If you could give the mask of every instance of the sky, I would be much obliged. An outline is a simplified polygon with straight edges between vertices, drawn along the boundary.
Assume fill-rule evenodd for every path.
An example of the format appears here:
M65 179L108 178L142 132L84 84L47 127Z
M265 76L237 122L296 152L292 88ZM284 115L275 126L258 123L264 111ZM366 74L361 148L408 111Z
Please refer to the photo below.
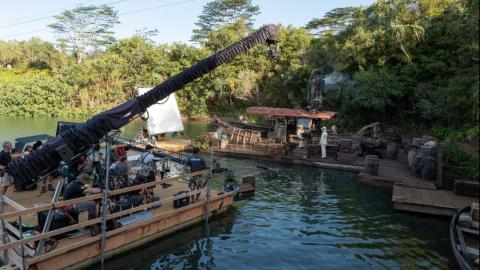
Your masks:
M68 9L72 9L80 5L95 5L108 4L112 6L118 11L120 23L113 29L117 38L125 38L131 36L141 29L157 30L158 34L152 38L155 42L160 43L182 42L189 43L197 18L201 13L204 5L211 0L61 0L0 0L0 40L24 40L35 37L54 42L56 35L47 25L56 21L53 17ZM256 17L255 28L271 23L280 23L285 26L290 25L297 27L305 26L312 18L320 18L328 11L338 7L359 6L367 6L373 3L373 0L252 0L253 4L259 6L261 13Z

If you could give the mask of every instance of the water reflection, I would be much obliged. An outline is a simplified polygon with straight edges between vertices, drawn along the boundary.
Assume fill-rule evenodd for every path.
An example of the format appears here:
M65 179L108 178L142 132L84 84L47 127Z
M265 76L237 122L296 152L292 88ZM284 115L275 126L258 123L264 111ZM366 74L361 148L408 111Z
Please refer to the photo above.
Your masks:
M237 176L250 174L257 177L257 192L253 198L235 203L235 207L222 216L212 220L207 238L203 225L198 225L176 234L132 251L129 255L111 259L107 263L107 269L447 269L451 261L448 236L448 221L400 214L393 212L391 202L391 192L358 185L355 173L280 164L261 163L280 171L278 177L269 177L256 170L257 161L221 158L221 165L235 169ZM217 176L214 180L214 185L220 186L222 179Z
M448 235L448 221L396 213L392 210L391 191L358 185L355 173L273 163L258 162L279 171L278 177L269 177L256 170L257 161L252 160L220 158L222 166L234 169L237 176L254 175L257 179L257 192L253 198L235 203L235 207L222 216L211 220L207 237L203 223L153 242L107 261L106 269L290 269L446 269L454 266ZM43 133L54 134L57 120L75 120L71 119L33 119L1 118L0 123L9 129L1 129L0 140ZM191 138L210 130L210 126L200 122L185 122L185 134ZM135 121L126 127L124 136L132 138L142 125L142 121ZM219 188L223 180L221 176L215 176L214 185ZM90 269L100 269L97 264Z

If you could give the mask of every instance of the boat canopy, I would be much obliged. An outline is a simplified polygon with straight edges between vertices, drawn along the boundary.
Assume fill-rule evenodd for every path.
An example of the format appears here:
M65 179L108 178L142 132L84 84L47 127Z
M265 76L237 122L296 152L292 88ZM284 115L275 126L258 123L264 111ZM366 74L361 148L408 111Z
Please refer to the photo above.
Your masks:
M329 111L315 112L311 112L303 110L297 109L280 108L260 107L247 107L247 113L251 115L264 115L272 117L280 117L303 118L312 119L329 120L336 116L336 112Z
M34 142L40 141L44 142L51 136L47 134L41 134L39 135L30 136L24 137L20 137L15 139L15 148L20 151L23 152L25 147L26 146L31 143L36 143Z

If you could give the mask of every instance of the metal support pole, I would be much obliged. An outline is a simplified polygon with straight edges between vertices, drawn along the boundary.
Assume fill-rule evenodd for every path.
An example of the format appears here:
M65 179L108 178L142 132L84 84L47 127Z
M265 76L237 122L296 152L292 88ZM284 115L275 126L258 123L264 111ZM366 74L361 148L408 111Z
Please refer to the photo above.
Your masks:
M2 236L2 244L5 244L7 241L5 227L3 226L1 226L0 232ZM4 212L4 203L3 194L0 194L0 214L3 214ZM6 265L8 262L7 249L2 252L2 260ZM2 223L3 225L3 220Z
M209 176L208 174L207 183L206 199L205 208L205 227L207 237L209 233L209 228L208 224L209 220L209 214L210 198L211 180L213 173L213 166L214 150L214 146L212 143L211 148L211 157Z
M42 234L44 234L48 232L50 227L53 216L53 210L55 209L50 209L48 212L46 220L43 227ZM51 202L53 205L56 201L57 202L64 184L64 180L60 181L58 181L53 197ZM43 248L45 241L45 239L41 239L37 247L35 254L37 256L42 254L43 252Z
M109 177L110 157L109 138L108 133L105 138L105 168L106 172L105 175L105 179L102 200L102 227L101 250L101 269L103 270L105 266L104 265L105 246L106 238L106 220L108 205L108 195L109 181Z

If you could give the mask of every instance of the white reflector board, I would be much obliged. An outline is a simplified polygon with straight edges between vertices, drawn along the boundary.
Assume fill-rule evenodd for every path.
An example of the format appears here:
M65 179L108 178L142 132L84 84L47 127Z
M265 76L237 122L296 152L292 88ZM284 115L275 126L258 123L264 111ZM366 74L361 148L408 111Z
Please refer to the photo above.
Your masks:
M179 109L176 101L175 94L173 93L166 98L151 106L147 109L149 117L147 121L148 130L150 135L156 135L170 132L183 131L184 129ZM152 88L138 88L138 94L141 95L150 90Z

